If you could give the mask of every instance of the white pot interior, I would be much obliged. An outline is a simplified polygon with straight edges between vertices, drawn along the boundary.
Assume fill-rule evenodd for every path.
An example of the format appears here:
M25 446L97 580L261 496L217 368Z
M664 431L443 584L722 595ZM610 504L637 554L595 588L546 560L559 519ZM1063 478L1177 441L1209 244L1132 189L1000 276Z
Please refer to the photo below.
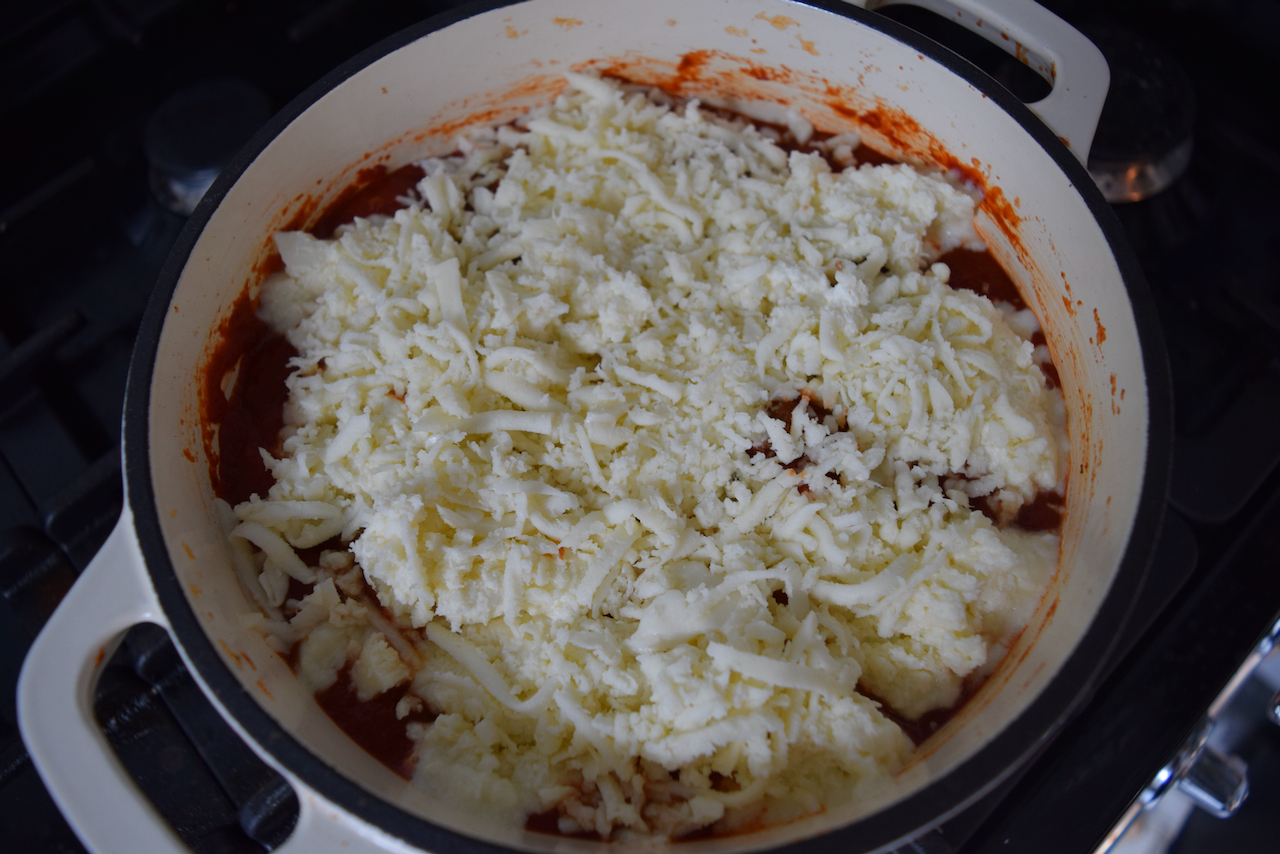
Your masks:
M1148 417L1142 354L1123 279L1096 219L1057 163L1013 117L962 77L872 27L827 11L774 0L756 3L656 0L642 4L603 4L589 0L536 0L470 17L388 53L331 89L278 133L229 189L193 247L171 302L156 357L149 420L154 495L169 556L198 621L244 689L295 739L367 791L435 824L493 842L533 850L594 847L588 843L530 834L517 824L443 808L367 755L335 726L259 636L242 628L241 616L253 609L237 582L215 516L200 428L199 391L203 366L218 341L216 329L269 251L269 235L288 221L315 216L364 167L381 162L391 167L452 149L452 134L469 122L502 122L559 91L561 71L593 65L642 82L661 83L733 108L786 101L824 132L856 127L871 145L918 162L971 167L988 191L977 226L1017 281L1045 327L1067 398L1073 451L1061 569L1025 632L994 677L878 798L833 808L804 822L734 838L687 844L691 850L756 849L805 838L844 826L909 795L974 755L1039 695L1075 647L1111 585L1127 543L1142 484Z

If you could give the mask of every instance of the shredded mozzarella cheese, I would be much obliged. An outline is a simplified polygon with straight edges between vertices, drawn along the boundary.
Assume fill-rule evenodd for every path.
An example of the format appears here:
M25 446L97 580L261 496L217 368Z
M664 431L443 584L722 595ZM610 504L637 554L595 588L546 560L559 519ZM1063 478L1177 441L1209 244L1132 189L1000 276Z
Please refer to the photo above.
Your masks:
M289 623L268 619L286 644L305 636L300 657L309 684L324 687L352 660L361 698L405 682L439 717L410 727L418 743L415 782L445 796L484 799L513 818L556 809L562 831L676 836L713 822L783 821L875 783L900 766L913 745L858 687L909 717L956 702L964 679L986 667L992 646L1024 623L1057 561L1057 536L998 529L967 500L992 492L1008 507L1062 485L1062 409L1032 357L1032 346L985 297L947 287L948 269L929 260L975 237L972 196L943 177L898 164L833 171L817 153L785 152L754 126L705 114L694 101L677 110L603 80L573 76L567 93L517 126L488 129L464 140L459 155L426 161L415 202L392 216L357 220L326 242L298 232L275 237L287 270L264 287L261 310L301 354L288 381L287 434L270 493L236 508L239 536L266 554L262 584L277 607L288 579L323 578ZM390 646L337 592L361 568L385 607L426 640ZM340 532L359 566L332 552L318 571L289 556ZM858 140L842 135L845 159Z

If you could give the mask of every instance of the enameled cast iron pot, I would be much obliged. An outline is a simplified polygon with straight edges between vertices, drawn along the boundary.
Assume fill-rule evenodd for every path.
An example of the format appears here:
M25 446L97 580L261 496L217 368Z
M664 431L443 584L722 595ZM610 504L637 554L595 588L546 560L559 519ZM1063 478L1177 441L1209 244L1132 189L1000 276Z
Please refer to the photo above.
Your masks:
M49 788L88 847L99 852L185 850L123 772L92 717L91 696L99 667L129 626L147 620L168 627L193 675L229 722L296 787L302 815L284 851L598 851L601 844L531 833L500 817L445 808L364 753L336 727L257 634L242 629L241 615L252 609L234 574L215 515L199 420L199 387L219 327L269 251L269 234L289 222L305 225L363 168L448 152L457 130L471 122L504 122L559 91L561 70L591 66L751 113L763 103L787 103L825 132L856 127L872 146L918 162L960 169L986 189L976 225L1045 326L1068 403L1072 451L1061 568L1027 628L991 679L880 796L755 834L679 844L684 854L781 848L849 852L889 848L933 826L977 798L1048 741L1085 695L1142 581L1163 509L1170 447L1170 401L1162 343L1148 292L1116 221L1081 165L1106 93L1107 67L1094 47L1053 15L1024 0L920 0L1017 54L1054 83L1053 95L1028 108L963 60L891 21L832 0L805 5L787 0L653 0L638 4L591 0L533 0L464 7L391 38L333 72L274 118L227 169L194 213L162 273L140 333L128 385L124 448L128 506L112 536L53 617L27 659L19 692L25 742Z

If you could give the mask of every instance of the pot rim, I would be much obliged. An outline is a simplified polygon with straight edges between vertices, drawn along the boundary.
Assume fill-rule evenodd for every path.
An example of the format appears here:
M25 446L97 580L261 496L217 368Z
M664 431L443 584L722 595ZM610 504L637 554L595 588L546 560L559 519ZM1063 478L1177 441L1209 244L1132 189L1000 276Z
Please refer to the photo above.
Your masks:
M907 45L962 78L1008 113L1051 157L1086 203L1114 256L1130 302L1141 349L1148 404L1147 449L1141 489L1128 540L1110 588L1084 634L1042 693L982 748L950 772L894 804L829 833L780 846L772 850L809 854L889 848L941 824L985 795L1048 745L1089 696L1141 589L1161 529L1172 461L1172 393L1164 341L1150 289L1122 228L1082 164L1039 118L991 77L952 51L891 19L836 0L788 0L859 22ZM195 242L233 184L275 137L330 90L380 58L449 25L481 13L517 4L523 0L477 0L427 19L379 42L332 70L273 116L233 159L210 188L177 239L159 275L140 328L130 367L124 411L123 447L127 497L149 576L184 657L220 705L273 760L330 802L408 844L440 854L511 851L506 847L438 826L370 793L307 749L273 719L239 682L199 623L170 560L152 487L149 420L152 381L160 337L171 299Z

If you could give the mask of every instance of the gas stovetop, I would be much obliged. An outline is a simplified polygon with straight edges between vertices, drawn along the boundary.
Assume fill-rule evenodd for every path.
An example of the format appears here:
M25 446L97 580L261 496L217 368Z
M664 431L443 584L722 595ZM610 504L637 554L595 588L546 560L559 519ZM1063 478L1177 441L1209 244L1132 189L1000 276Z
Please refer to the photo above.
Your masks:
M1280 517L1280 288L1280 149L1269 129L1280 124L1280 106L1239 82L1280 78L1280 0L1185 0L1175 3L1049 2L1112 55L1115 91L1094 152L1107 160L1168 167L1147 199L1114 206L1151 282L1168 343L1177 411L1174 474L1162 538L1143 592L1089 701L1057 738L997 790L913 845L929 852L1089 851L1099 844L1186 741L1280 614L1280 567L1273 541ZM208 179L181 157L182 123L154 118L163 102L206 79L233 76L248 86L238 119L253 124L255 98L274 111L344 59L412 22L456 3L353 0L243 4L192 0L61 0L8 6L0 47L0 119L8 155L0 184L0 497L0 835L8 851L83 851L42 786L17 731L14 692L19 667L35 634L109 532L121 509L120 412L132 343L159 267L184 221L182 193ZM199 852L267 851L286 837L297 812L291 790L230 732L186 674L163 630L135 627L103 673L94 708L121 760L183 839ZM1172 851L1264 850L1278 823L1265 808L1280 792L1280 731L1259 730L1235 748L1251 765L1252 798L1228 821L1193 817ZM969 56L1026 101L1043 95L1044 83L1001 52L912 11L890 6L885 13L926 31Z

